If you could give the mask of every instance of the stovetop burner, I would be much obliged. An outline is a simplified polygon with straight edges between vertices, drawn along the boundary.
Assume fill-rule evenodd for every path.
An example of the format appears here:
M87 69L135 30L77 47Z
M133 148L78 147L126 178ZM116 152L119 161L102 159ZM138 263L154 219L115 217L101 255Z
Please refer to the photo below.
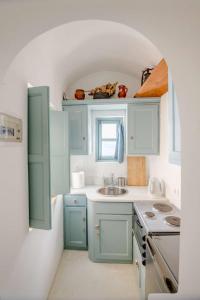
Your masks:
M176 227L180 227L180 223L181 221L180 217L172 216L167 216L165 219L165 220L168 224Z
M173 208L169 205L168 204L160 203L155 203L154 205L153 203L153 208L158 211L161 212L167 213L168 212L172 211Z
M149 211L148 211L144 213L145 217L150 218L154 218L155 216L155 214L153 212Z

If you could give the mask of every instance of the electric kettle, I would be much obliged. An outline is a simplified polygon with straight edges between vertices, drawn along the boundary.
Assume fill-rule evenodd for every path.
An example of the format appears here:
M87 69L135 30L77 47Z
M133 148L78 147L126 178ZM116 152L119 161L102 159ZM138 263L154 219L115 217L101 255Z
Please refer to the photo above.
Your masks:
M163 196L165 196L165 183L163 179L159 180L159 179L155 177L151 177L149 180L148 188L148 192L152 195L160 197Z

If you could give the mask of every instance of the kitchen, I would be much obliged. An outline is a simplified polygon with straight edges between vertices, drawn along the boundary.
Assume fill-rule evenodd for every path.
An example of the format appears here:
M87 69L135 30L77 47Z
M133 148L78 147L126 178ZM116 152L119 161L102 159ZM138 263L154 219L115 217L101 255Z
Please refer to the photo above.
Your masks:
M167 64L162 59L146 80L140 89L150 85L151 92L157 74L162 78L160 85L156 87L161 96L169 92L166 98L154 97L125 98L126 94L118 98L104 98L84 99L83 90L77 97L77 89L75 95L75 100L63 100L63 112L50 111L50 120L51 186L51 194L64 193L64 246L66 250L88 250L88 257L92 262L105 263L135 263L141 300L146 300L151 293L176 293L178 289L180 214L180 210L166 198L166 189L164 180L150 177L148 189L147 160L151 161L151 156L160 154L160 123L163 123L160 113L161 102L169 101L169 119L173 121L169 128L173 128L171 137L174 142L173 149L175 153L175 159L172 151L167 154L170 162L180 164L180 146L177 115L176 97L170 75L168 80ZM36 114L42 98L48 100L48 87L34 87L29 89L29 185L35 187L29 191L31 227L42 228L42 224L37 225L37 212L41 211L38 201L39 194L37 184L39 174L33 167L37 160L34 151L38 151L34 137L39 125L44 123ZM128 155L125 166L121 168L125 154L125 148ZM50 218L45 225L45 229L51 229L51 223ZM97 165L103 164L103 174L99 173ZM47 206L46 218L50 217L49 202ZM116 170L110 175L113 166ZM115 95L117 83L114 88ZM70 193L65 192L70 188ZM46 178L40 178L41 182ZM120 176L116 177L117 171Z
M107 163L109 164L109 171L105 171L104 169L104 174L98 174L97 178L94 178L93 174L90 173L89 176L90 178L87 177L87 171L86 169L85 174L86 184L97 184L99 187L103 185L103 179L102 181L103 176L107 176L109 177L113 172L115 177L126 177L126 171L127 171L126 167L124 167L124 171L122 172L116 170L112 170L111 164ZM125 111L124 114L124 116L128 115L127 108L128 105L138 105L137 103L137 99L133 100L135 99L126 98L123 104L123 101L120 101L121 108L119 108L123 111ZM82 172L83 168L82 167L78 161L77 165L74 164L73 163L73 158L75 162L76 160L77 162L77 157L71 157L71 162L70 166L72 170L73 167L75 172L77 167L78 166ZM148 153L151 157L149 158L148 156L149 161L149 165L153 164L155 161L155 157L152 157L153 156L152 153ZM138 189L141 190L140 193L135 193L133 197L131 195L132 200L134 198L136 199L140 196L142 192L142 188ZM158 106L163 104L161 104L155 100L153 100L153 102L152 106L154 105ZM181 189L177 188L176 192L173 193L177 195L175 196L180 196L180 190ZM148 105L148 99L145 104L140 101L140 104L144 105ZM123 198L125 200L128 195L130 196L130 194L128 193L122 197L125 197ZM114 199L117 201L123 199L118 196L118 197ZM92 198L89 194L90 193L84 192L88 195L87 199ZM81 154L82 158L81 159L82 162L84 160L83 157L86 156ZM144 198L144 194L145 194L145 198L147 193L144 191L142 198ZM108 104L110 105L114 105L114 102L110 103ZM95 179L93 180L95 181L91 182L91 178ZM106 202L108 201L108 197L106 197ZM98 197L102 197L99 193L98 196ZM112 198L112 202L114 200L113 196ZM111 99L110 99L110 101L115 101ZM130 103L129 103L125 101L130 101ZM103 105L103 102L101 102L101 105ZM123 117L123 115L120 115L120 117ZM144 153L140 153L141 155L143 154L144 156ZM87 160L85 164L86 166L87 164ZM98 171L95 171L95 173L98 173ZM84 193L82 189L81 193ZM166 100L165 100L162 102L166 102ZM106 107L105 109L108 111L108 110ZM152 208L149 210L153 210L153 208ZM129 214L129 209L127 214ZM74 105L70 105L68 106L72 106ZM97 164L101 164L100 162ZM119 166L121 165L117 163ZM147 192L147 188L145 188L146 190ZM162 198L159 198L156 200L160 199ZM88 205L88 209L89 211L89 207ZM160 101L161 102L164 98ZM98 104L94 104L97 105L98 107ZM127 124L125 125L128 125L128 121ZM177 198L176 201L178 202ZM128 201L126 200L127 201L122 201L124 202ZM133 200L130 201L134 202ZM106 105L105 102L104 105ZM99 110L97 109L96 109L94 110ZM118 109L117 109L118 111L120 110ZM150 194L149 198L151 196ZM161 121L162 123L162 118ZM67 199L66 202L67 204Z

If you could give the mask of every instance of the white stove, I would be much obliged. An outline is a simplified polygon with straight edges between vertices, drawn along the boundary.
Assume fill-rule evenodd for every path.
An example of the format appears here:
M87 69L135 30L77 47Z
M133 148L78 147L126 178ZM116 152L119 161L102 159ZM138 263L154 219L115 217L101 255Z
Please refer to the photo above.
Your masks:
M134 202L134 207L141 222L144 225L146 233L150 233L155 234L153 233L179 234L180 232L180 220L181 222L180 214L180 210L174 206L174 205L167 201L138 201Z

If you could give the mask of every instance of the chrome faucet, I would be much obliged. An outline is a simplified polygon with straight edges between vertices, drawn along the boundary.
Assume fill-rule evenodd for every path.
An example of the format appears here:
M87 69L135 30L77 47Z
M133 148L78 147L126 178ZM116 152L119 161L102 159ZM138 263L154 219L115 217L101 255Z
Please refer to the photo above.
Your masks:
M111 177L111 185L114 186L115 184L114 172L113 174L112 172Z

